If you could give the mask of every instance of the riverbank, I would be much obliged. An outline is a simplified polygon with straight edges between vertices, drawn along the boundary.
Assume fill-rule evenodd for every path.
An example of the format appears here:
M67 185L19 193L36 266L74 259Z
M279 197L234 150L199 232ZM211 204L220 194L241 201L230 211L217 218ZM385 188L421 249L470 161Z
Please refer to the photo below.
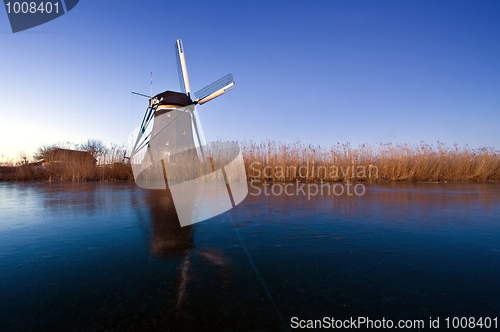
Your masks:
M439 143L435 146L426 144L414 145L405 144L363 145L355 148L348 144L339 144L328 147L308 145L301 143L285 143L273 141L266 141L259 143L249 141L239 143L244 160L248 181L255 180L273 182L295 182L328 183L349 181L354 182L431 182L466 181L483 182L500 181L500 152L491 148L472 149L455 146L451 148ZM100 181L133 180L132 168L127 158L116 158L116 150L110 156L101 155L100 160L105 161L94 165L74 163L56 163L45 165L33 163L14 166L13 164L0 167L0 181Z
M438 142L436 146L423 143L419 145L399 144L362 145L356 148L348 144L339 144L328 147L324 146L316 146L299 143L290 144L273 141L267 141L262 143L244 142L240 144L246 168L248 179L287 182L337 182L341 181L362 182L386 182L397 181L422 182L475 181L479 182L500 181L500 151L490 148L472 149L468 147L461 148L457 146L450 148Z
M92 181L104 181L127 180L134 180L132 171L131 164L115 163L110 165L101 165L93 167L83 167L80 165L50 165L44 166L24 165L13 167L0 167L0 181L73 181L77 182Z

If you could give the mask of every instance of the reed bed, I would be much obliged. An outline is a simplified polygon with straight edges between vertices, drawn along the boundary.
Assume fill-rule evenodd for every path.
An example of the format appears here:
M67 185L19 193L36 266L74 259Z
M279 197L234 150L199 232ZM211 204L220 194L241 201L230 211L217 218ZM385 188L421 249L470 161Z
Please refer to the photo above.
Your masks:
M398 144L363 145L355 147L349 144L339 144L328 147L299 143L286 143L268 140L259 143L248 141L239 143L243 157L248 181L305 182L377 182L400 181L423 182L472 181L484 182L489 181L500 181L500 152L491 148L472 149L468 147L448 147L439 142L435 146L423 143L418 145ZM41 161L47 158L49 152L57 148L63 148L67 150L68 146L55 145L41 148L33 158L23 158L19 161L3 160L0 166L0 180L86 181L134 180L132 170L125 147L116 146L106 147L97 141L89 141L86 145L72 145L73 149L90 153L96 160L90 161L84 154L59 157L65 162L49 162L42 165Z
M30 160L26 159L0 167L0 180L13 180L26 181L30 180L57 181L102 181L125 180L133 180L132 169L126 157L126 148L113 145L110 147L106 147L101 143L93 146L91 145L73 145L71 146L59 144L51 146L46 146L40 149ZM68 149L70 147L74 149Z
M500 152L491 148L472 149L467 147L460 148L456 144L452 149L439 142L436 146L423 143L419 145L399 144L383 144L375 146L365 144L355 148L349 144L339 144L328 147L310 145L297 142L291 144L269 140L259 143L251 141L240 143L245 164L248 180L291 182L329 182L348 181L357 182L362 181L375 182L384 181L438 182L455 181L500 181Z

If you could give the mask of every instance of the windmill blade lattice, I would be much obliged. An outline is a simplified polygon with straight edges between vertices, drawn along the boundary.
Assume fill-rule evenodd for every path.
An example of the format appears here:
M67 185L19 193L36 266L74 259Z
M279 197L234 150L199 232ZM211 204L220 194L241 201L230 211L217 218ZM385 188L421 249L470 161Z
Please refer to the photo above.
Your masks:
M208 85L195 93L195 97L198 99L202 99L206 97L232 83L234 83L233 75L231 73L214 82Z
M189 94L190 92L190 88L187 73L185 66L184 52L182 42L181 40L177 40L175 47L177 67L181 92Z

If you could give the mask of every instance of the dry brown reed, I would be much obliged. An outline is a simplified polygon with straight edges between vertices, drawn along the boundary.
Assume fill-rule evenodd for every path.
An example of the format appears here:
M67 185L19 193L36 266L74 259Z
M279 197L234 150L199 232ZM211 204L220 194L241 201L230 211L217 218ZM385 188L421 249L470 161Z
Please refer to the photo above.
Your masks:
M86 151L79 151L63 148L57 145L41 147L33 158L37 162L29 163L19 163L14 167L6 168L2 166L3 171L0 170L0 180L17 180L22 181L33 180L56 181L100 181L129 180L133 179L132 169L125 156L126 148L113 145L109 148L101 146L98 152L87 147Z
M500 152L490 148L472 149L467 147L461 148L457 146L450 148L439 142L436 147L423 143L416 145L403 144L362 145L356 148L348 144L339 144L328 147L296 143L289 144L269 140L261 143L249 142L242 142L240 145L245 162L248 180L273 181L287 182L292 181L308 182L365 181L375 182L382 181L442 182L447 181L500 181Z
M286 143L268 140L260 143L246 141L239 144L243 155L248 180L288 182L311 182L366 181L370 182L385 181L437 182L454 181L500 181L500 152L491 148L475 149L455 146L451 149L440 142L435 146L422 143L418 145L398 144L362 145L356 148L348 144L339 144L328 147L299 143ZM44 147L32 158L39 163L5 163L0 166L0 180L90 181L133 180L133 174L125 148L113 145L109 148L101 146L94 151L88 144L83 148L97 159L97 163L89 162L84 156L61 158L65 162L50 162L42 165L43 153L59 146Z

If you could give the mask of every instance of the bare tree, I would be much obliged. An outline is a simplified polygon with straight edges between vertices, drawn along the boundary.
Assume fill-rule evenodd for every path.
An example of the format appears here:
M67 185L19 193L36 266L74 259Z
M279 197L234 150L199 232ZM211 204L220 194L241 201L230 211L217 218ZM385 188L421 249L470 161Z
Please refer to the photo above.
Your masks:
M29 158L25 151L26 150L22 150L19 152L19 156L21 160L21 165L28 165L29 163Z
M87 142L81 144L79 147L80 150L83 151L89 152L92 156L98 160L105 155L108 150L106 146L101 140L89 139L88 138Z
M33 154L33 159L38 162L43 161L45 158L46 160L47 155L58 148L56 145L45 145L43 146L38 148L34 155Z

